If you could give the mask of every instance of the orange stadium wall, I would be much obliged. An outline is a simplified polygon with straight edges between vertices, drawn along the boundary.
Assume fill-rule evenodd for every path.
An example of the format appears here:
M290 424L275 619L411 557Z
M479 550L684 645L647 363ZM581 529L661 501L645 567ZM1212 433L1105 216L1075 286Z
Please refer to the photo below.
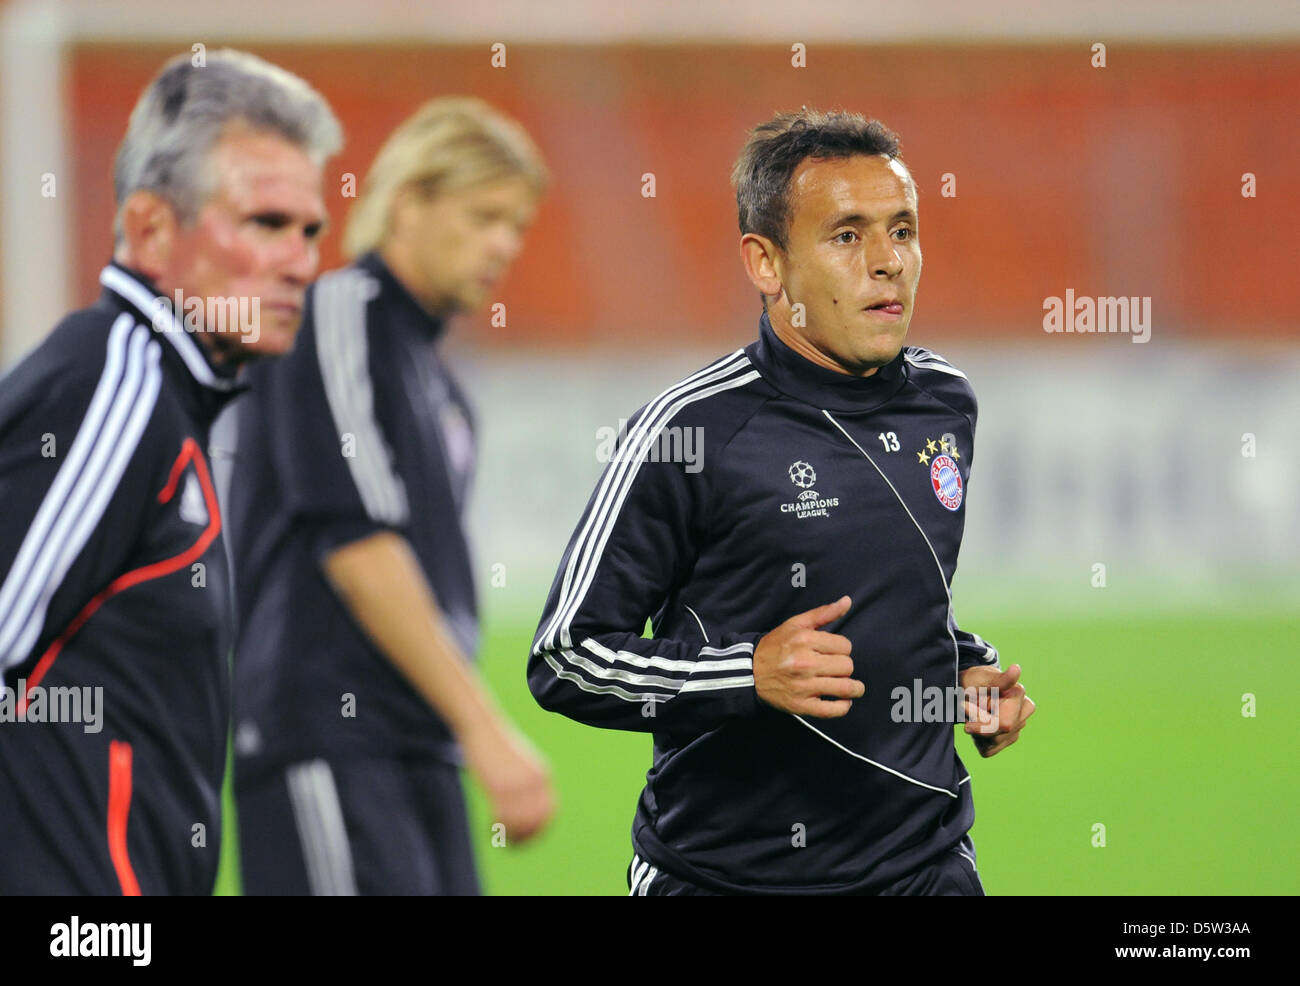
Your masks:
M338 231L350 200L341 196L344 172L361 177L386 134L426 98L451 92L481 95L525 123L542 148L556 179L518 264L502 290L506 326L475 318L472 337L486 346L741 344L753 334L757 303L739 264L730 168L749 126L799 104L847 108L878 117L897 130L920 189L925 269L913 334L929 339L1014 340L1037 346L1064 339L1042 331L1043 300L1056 294L1149 296L1161 335L1296 339L1300 297L1295 230L1300 227L1300 156L1294 119L1300 84L1300 52L1293 47L1109 47L1106 68L1093 68L1087 45L816 47L796 69L786 48L763 46L510 46L506 68L492 68L487 46L248 45L243 46L304 76L328 97L345 126L347 147L329 166L326 190L335 228L324 248L324 269L340 264ZM96 294L95 274L111 252L112 159L137 94L176 47L81 45L72 48L67 76L74 178L73 281L79 305ZM1243 174L1255 174L1257 198L1242 196ZM656 196L642 197L642 175L655 174ZM941 195L945 175L954 176L955 196Z

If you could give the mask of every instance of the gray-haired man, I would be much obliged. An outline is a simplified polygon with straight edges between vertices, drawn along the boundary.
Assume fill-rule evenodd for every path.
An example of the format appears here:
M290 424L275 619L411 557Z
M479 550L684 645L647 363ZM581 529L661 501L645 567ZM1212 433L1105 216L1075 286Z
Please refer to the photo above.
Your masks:
M168 63L139 99L117 158L115 256L99 277L105 291L95 305L67 317L0 385L0 672L4 672L0 700L0 893L210 893L216 874L229 695L228 662L233 620L219 506L206 458L209 425L232 393L237 366L261 352L284 352L293 340L306 288L318 269L318 238L325 221L321 168L342 142L339 126L325 101L299 78L245 53L221 50L195 66L186 55Z

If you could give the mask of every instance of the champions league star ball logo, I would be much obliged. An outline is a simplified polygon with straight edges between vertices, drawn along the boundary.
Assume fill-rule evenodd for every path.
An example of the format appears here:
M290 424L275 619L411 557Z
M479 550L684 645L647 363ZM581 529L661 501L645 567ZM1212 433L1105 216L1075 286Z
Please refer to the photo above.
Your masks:
M948 511L955 511L960 508L963 497L963 482L956 461L960 454L956 447L955 438L950 433L944 435L937 444L933 439L927 439L925 448L917 453L919 463L929 466L931 485L938 500ZM940 453L931 460L930 455L936 452Z
M818 517L828 517L830 510L839 505L838 497L825 497L812 488L817 478L815 471L809 463L801 460L789 465L788 474L790 481L801 490L795 501L783 503L779 507L782 514L792 514L799 519Z
M816 480L815 472L809 463L802 461L797 461L790 466L788 471L790 479L794 484L802 489L807 489L813 486Z

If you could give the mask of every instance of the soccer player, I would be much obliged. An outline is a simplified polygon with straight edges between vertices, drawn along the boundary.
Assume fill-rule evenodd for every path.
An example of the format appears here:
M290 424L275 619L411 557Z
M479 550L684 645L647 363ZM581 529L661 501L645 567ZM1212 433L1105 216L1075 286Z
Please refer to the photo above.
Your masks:
M952 723L966 714L986 757L1014 742L1033 708L1018 681L1019 666L1000 672L996 649L954 623L949 590L961 541L977 408L967 376L936 353L904 345L921 269L917 193L894 134L877 121L806 109L777 117L753 130L734 170L744 268L765 301L757 340L669 388L637 412L581 517L546 602L528 665L529 687L542 706L591 725L654 733L653 763L636 811L628 883L631 894L982 894L969 829L974 819L969 777L955 750ZM681 462L687 428L702 453Z
M462 518L475 457L472 411L438 348L453 314L480 309L518 254L548 177L539 153L522 128L477 99L447 97L429 102L394 132L379 153L350 217L344 242L354 264L324 276L310 289L303 326L292 354L258 367L246 403L241 400L230 512L242 627L235 672L235 776L245 892L256 894L473 894L479 892L459 772L463 760L481 781L508 842L525 840L542 828L553 811L548 769L498 709L469 663L478 646L475 589Z
M169 62L141 95L115 162L116 217L114 259L98 276L104 292L93 306L71 314L0 382L0 664L3 680L0 708L0 894L209 894L216 875L229 712L229 659L234 630L220 512L207 461L207 430L234 390L236 368L259 353L284 351L291 343L308 285L318 269L318 238L325 220L321 168L341 144L341 130L326 102L300 79L247 53L218 50L196 67L188 53Z

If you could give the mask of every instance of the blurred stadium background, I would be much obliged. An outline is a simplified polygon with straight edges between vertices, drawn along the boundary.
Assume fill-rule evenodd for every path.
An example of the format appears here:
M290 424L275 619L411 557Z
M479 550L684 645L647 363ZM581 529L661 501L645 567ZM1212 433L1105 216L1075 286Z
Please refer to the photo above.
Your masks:
M1300 326L1300 134L1300 7L1293 3L1116 0L1094 3L831 2L604 5L597 0L485 4L370 2L9 2L0 3L0 368L20 357L69 309L90 302L111 247L111 161L136 96L167 57L196 45L245 47L304 76L333 103L348 136L326 179L334 222L322 269L337 267L346 175L361 179L385 134L429 96L478 94L520 119L542 146L556 181L501 296L506 324L465 318L450 344L481 415L482 461L473 513L486 640L481 664L505 705L552 759L563 808L551 831L533 846L492 848L481 799L474 805L486 886L492 893L624 893L631 815L649 757L649 737L594 730L540 712L523 682L526 652L552 572L600 468L597 436L686 372L753 339L759 309L739 264L729 169L749 126L801 104L866 112L896 129L920 189L925 270L909 341L935 349L966 370L981 400L980 435L956 597L956 616L1019 664L1040 711L1015 749L984 763L958 738L975 780L980 867L990 894L1259 894L1300 892L1297 761L1288 709L1300 690ZM1044 332L1045 298L1075 295L1150 297L1151 338ZM219 890L238 891L236 869L226 864ZM494 67L492 44L504 44L505 66Z

